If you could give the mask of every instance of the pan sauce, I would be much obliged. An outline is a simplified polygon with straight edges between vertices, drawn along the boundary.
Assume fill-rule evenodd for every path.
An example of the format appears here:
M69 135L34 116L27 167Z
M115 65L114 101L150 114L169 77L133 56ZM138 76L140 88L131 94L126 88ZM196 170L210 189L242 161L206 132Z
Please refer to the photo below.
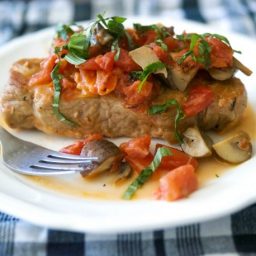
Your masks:
M121 184L114 184L115 177L104 175L95 179L83 179L79 173L74 175L70 175L55 177L26 177L26 179L34 184L46 189L59 193L71 196L90 199L113 200L120 200L122 195L122 194L133 179L132 178ZM220 179L223 174L228 171L231 171L234 166L217 160L213 157L209 158L201 159L199 163L199 167L197 171L199 183L199 189L207 184L211 180L216 179ZM221 135L226 136L231 135L240 130L246 131L250 136L252 140L256 140L256 133L255 129L256 125L256 117L251 107L249 105L241 121L238 125L230 127L220 134ZM158 179L155 177L145 184L141 190L140 188L133 199L153 199L153 192L158 188Z

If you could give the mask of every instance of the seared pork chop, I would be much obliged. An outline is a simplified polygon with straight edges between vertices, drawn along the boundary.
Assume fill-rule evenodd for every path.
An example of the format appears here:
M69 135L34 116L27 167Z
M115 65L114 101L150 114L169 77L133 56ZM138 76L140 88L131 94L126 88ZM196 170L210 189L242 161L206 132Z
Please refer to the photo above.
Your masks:
M41 59L24 59L15 63L11 68L9 84L3 93L1 101L1 110L4 121L12 128L25 129L29 129L36 128L46 133L67 136L77 138L81 138L91 133L100 133L107 137L113 138L122 136L135 137L145 134L148 134L156 138L162 138L172 142L175 138L174 119L177 110L173 107L164 113L152 116L145 111L139 111L125 106L123 100L113 93L103 96L81 97L81 95L73 96L71 100L62 96L60 104L60 110L65 116L74 121L77 125L71 126L58 120L54 114L52 109L53 95L53 89L52 85L29 86L28 83L32 75L39 71ZM214 102L202 112L195 116L191 117L185 117L180 124L180 129L183 130L193 124L197 123L202 130L221 129L231 122L234 122L240 119L247 105L247 98L244 86L240 80L236 78L232 78L225 81L217 81L207 77L205 84L210 85L214 94ZM152 104L163 104L168 99L176 99L182 104L185 100L185 96L184 92L163 87L159 95L153 99ZM191 83L196 83L196 77Z

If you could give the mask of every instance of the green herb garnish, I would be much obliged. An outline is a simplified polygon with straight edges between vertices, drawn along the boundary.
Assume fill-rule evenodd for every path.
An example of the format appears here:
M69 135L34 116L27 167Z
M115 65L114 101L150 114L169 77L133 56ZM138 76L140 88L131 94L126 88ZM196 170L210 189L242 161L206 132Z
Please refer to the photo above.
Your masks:
M157 25L156 24L146 25L142 25L138 23L134 23L133 25L134 29L141 33L151 30L154 30L157 34L158 39L163 39L169 36L171 36L171 35L168 31L166 27Z
M51 73L51 77L53 82L54 90L54 95L52 107L53 107L53 111L56 116L60 121L72 126L76 124L72 121L66 118L59 110L59 106L61 89L61 81L62 77L59 73L60 63L59 61L55 66Z
M119 35L123 34L125 29L123 24L126 19L127 18L116 16L111 17L107 18L104 18L102 14L98 14L97 16L98 20L97 19L96 23L101 23L101 24L104 28L109 30L110 33L116 35L121 36Z
M168 51L168 46L164 43L162 39L158 39L155 41L156 43L157 44L165 51Z
M187 57L191 56L194 61L202 64L207 68L209 68L211 63L210 64L210 59L211 47L207 41L206 40L207 37L211 37L216 38L231 47L229 40L224 36L218 34L214 34L206 33L202 34L190 33L192 34L188 34L178 35L176 36L178 40L186 41L190 40L190 44L189 49L177 62L178 64L182 64L185 60ZM194 50L197 44L198 45L198 49L199 55L195 57ZM234 52L241 53L240 51L233 50Z
M67 46L68 52L68 53L65 57L65 59L69 62L74 65L79 65L85 62L88 57L88 52L90 44L90 38L82 33L76 33L71 36Z
M69 36L73 34L74 32L74 31L71 27L71 26L64 24L59 24L57 27L56 31L57 33L57 37L63 39L63 40L67 40Z
M140 187L144 185L144 184L151 176L159 166L163 157L167 156L172 155L171 150L164 147L160 147L162 148L158 148L153 160L149 166L142 170L138 177L132 182L124 193L122 197L122 198L127 200L131 199L136 192Z
M117 61L118 61L118 58L119 60L121 50L118 43L118 39L117 39L112 43L111 50L112 51L116 51L116 53L114 57L114 60Z
M189 56L191 56L193 60L204 65L207 68L209 68L210 64L210 56L211 48L209 44L205 39L205 37L206 36L194 33L192 34L187 34L179 36L176 37L180 40L190 40L190 44L189 49L178 61L178 65L179 64L183 63L185 59ZM194 51L196 45L198 45L199 52L199 56L195 56Z
M150 74L157 72L157 71L162 69L166 67L165 66L161 61L157 61L157 62L152 63L145 67L143 71L138 71L136 72L136 76L141 80L140 84L138 86L138 92L141 92L142 89L144 84L148 78Z
M154 115L162 113L166 111L169 107L174 106L176 107L176 112L174 125L175 131L175 136L179 143L182 143L183 139L182 140L182 136L178 130L179 122L185 117L184 112L183 112L179 102L175 99L168 99L165 104L151 106L148 112L150 115Z

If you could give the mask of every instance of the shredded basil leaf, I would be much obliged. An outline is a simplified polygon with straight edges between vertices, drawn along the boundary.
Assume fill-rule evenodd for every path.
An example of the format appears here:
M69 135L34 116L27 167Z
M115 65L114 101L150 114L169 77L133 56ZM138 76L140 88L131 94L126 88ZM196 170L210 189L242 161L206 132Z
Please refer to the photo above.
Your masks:
M153 160L149 166L142 170L138 177L132 182L124 193L122 197L122 198L127 200L131 199L139 188L143 186L146 181L148 180L158 167L160 164L163 157L167 156L172 155L170 149L163 147L159 148L158 149Z
M168 31L166 27L162 26L159 26L155 24L147 25L142 25L139 23L134 23L133 26L136 31L137 29L137 31L142 33L150 30L154 30L157 34L159 39L163 39L171 35Z
M54 95L52 107L53 107L53 111L56 116L58 120L72 126L76 125L75 124L74 122L66 118L59 110L59 106L61 90L61 81L62 77L59 73L60 63L59 61L55 66L51 73L51 77L53 82L54 90Z
M155 73L155 72L164 68L165 68L164 62L163 64L161 61L157 61L157 62L152 63L145 67L143 71L141 71L139 78L139 80L141 80L140 84L138 86L138 92L142 92L141 91L145 82L150 74Z
M118 58L119 60L121 50L118 43L118 39L117 39L112 43L111 50L112 52L116 51L116 53L114 57L114 60L117 61L118 61Z
M132 38L128 32L126 31L125 30L125 35L127 39L128 43L129 50L131 50L135 48L135 45Z
M156 42L164 51L168 51L168 46L164 43L162 39L157 39Z
M139 23L134 23L133 25L134 29L138 31L139 32L143 32L151 30L155 30L155 31L159 29L157 25L154 24L150 25L142 25Z
M228 39L224 36L217 34L206 33L202 34L190 33L192 34L187 34L177 35L176 38L183 41L190 40L190 44L189 49L176 63L180 64L189 56L191 56L193 60L204 65L208 69L210 65L210 56L211 48L209 44L206 40L207 37L211 37L216 38L231 47L231 45ZM194 53L194 49L197 44L198 44L199 56L195 56ZM237 51L233 49L234 52L241 53L240 51Z
M118 16L108 17L110 18L104 18L104 14L98 14L97 16L98 20L95 22L98 23L99 21L104 28L109 30L110 33L115 35L116 36L120 36L124 33L125 29L123 23L126 19L126 18Z
M82 33L76 33L71 36L67 46L68 52L68 53L65 57L65 59L69 62L74 65L79 65L85 62L88 57L88 52L90 44L89 38L85 35Z
M170 99L165 102L165 103L161 105L157 105L151 106L148 112L151 115L159 114L165 112L171 106L176 106L176 112L174 125L175 131L175 136L179 143L182 143L183 140L181 135L178 129L179 123L185 116L184 112L183 112L181 107L179 103L176 99Z
M71 26L64 24L59 24L56 29L57 35L57 37L63 39L63 40L67 40L69 36L73 34L74 32L74 31L71 27Z

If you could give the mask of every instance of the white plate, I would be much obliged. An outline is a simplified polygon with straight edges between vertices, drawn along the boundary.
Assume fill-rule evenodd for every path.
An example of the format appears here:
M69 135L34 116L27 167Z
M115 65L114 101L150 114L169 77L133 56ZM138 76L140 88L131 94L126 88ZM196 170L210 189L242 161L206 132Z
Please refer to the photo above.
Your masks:
M232 171L227 172L218 179L211 180L188 198L172 203L149 200L133 201L129 202L123 201L105 201L81 199L59 194L30 185L23 179L11 172L0 163L0 210L39 225L43 225L53 228L100 233L127 232L164 228L207 220L231 213L256 201L256 188L255 184L256 176L256 159L255 154L250 160L236 167ZM53 33L53 29L48 29L15 40L0 48L0 86L2 91L8 79L8 70L13 62L24 57L42 57L46 55ZM180 33L185 30L191 32L213 32L226 35L232 43L233 48L243 52L239 59L252 68L255 66L256 52L252 50L255 48L255 42L245 37L227 33L191 22L177 22L170 19L162 20L165 25L174 25L176 33ZM17 133L19 137L38 143L43 142L46 147L56 149L68 144L70 140L45 135L39 132L22 132ZM249 102L256 113L256 104L255 69L254 74L249 78L239 73L248 90ZM147 23L159 22L160 19L142 19L136 21Z

